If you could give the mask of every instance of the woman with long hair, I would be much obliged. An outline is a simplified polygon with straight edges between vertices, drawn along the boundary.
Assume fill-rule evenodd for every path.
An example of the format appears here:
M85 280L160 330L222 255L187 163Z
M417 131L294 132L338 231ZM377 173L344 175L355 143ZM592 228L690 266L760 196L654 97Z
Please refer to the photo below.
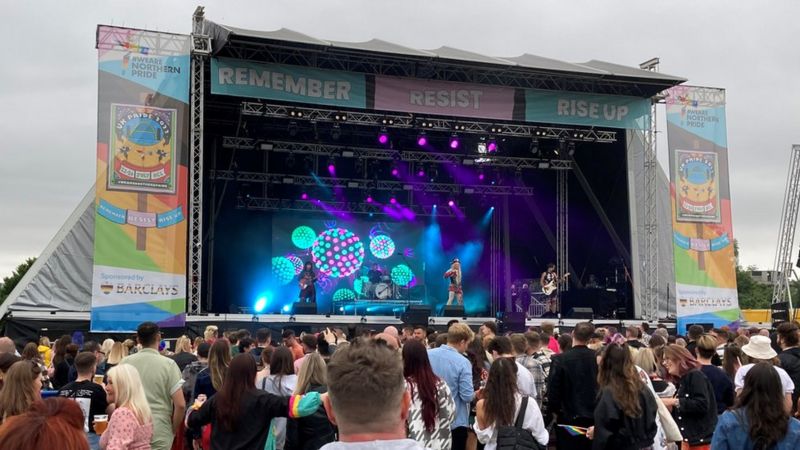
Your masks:
M128 348L121 342L114 342L110 351L106 359L106 369L107 371L120 363L120 362L124 357L128 356Z
M191 340L187 335L183 335L176 340L175 348L175 352L171 357L176 363L181 371L182 372L184 368L193 362L197 361L197 357L192 353L192 345Z
M655 398L641 379L632 360L630 351L624 346L611 343L604 349L598 369L599 399L594 411L594 427L590 428L589 435L593 441L593 449L636 450L652 446L658 428L656 423L657 407Z
M460 260L456 258L452 260L450 268L445 272L444 277L449 280L448 297L447 305L451 305L455 297L457 300L459 305L463 305L463 297L462 274Z
M198 373L195 383L192 398L196 398L202 394L209 398L221 389L226 376L228 366L230 365L231 359L230 346L227 340L223 339L217 339L211 346L209 351L208 366L207 368Z
M663 364L667 371L668 378L679 386L677 393L675 398L662 398L661 400L671 411L673 418L681 430L683 436L689 446L697 450L708 450L717 420L717 408L712 385L700 369L702 365L696 359L686 348L676 344L671 344L665 348Z
M301 450L319 450L323 445L335 441L335 431L328 418L324 407L320 406L315 413L306 417L289 421L287 429L287 440L286 447ZM310 392L316 392L322 394L327 392L327 366L320 353L314 352L308 354L305 358L298 374L294 395L304 395Z
M34 402L41 400L41 370L38 364L30 361L21 360L13 364L5 374L3 388L0 392L0 424L10 417L25 413Z
M411 405L407 420L408 437L428 448L451 448L451 437L450 426L455 419L455 404L446 382L435 375L431 367L426 348L419 342L413 340L406 343L402 350L404 366L404 375L411 398Z
M21 358L11 353L4 353L0 355L0 389L1 391L4 384L4 380L7 373L13 364L21 360Z
M663 379L661 372L662 368L658 362L652 349L646 347L639 350L633 358L635 365L646 372L658 397L672 397L675 392L675 387L669 382Z
M225 382L219 392L206 401L203 397L196 400L187 419L187 427L198 431L204 424L212 423L211 448L232 450L263 449L267 440L270 421L276 417L300 417L316 412L322 402L319 393L312 392L304 396L276 396L258 389L254 385L256 374L256 363L251 354L239 354L231 362Z
M279 396L287 396L293 393L297 385L297 377L294 372L294 358L291 350L288 347L282 346L274 349L270 363L270 374L261 380L257 387L262 390L271 394ZM287 423L285 417L276 417L273 421L270 427L270 432L275 442L275 450L283 450L286 440L286 433Z
M43 362L45 366L49 368L51 365L53 352L51 346L51 342L47 336L42 336L39 340L39 345L37 349Z
M730 380L733 381L738 370L742 365L742 360L746 357L742 351L740 346L734 343L728 343L723 350L723 359L722 368Z
M768 449L785 450L800 448L800 421L793 418L783 409L775 406L783 403L784 393L780 377L774 367L768 363L761 362L753 366L745 376L744 386L736 401L734 409L724 412L720 418L713 437L712 446L713 450L730 450L747 449L764 450Z
M109 420L107 430L101 434L100 448L104 450L149 450L153 432L153 426L151 410L145 395L140 376L136 368L126 363L112 368L107 375L106 393L108 402L115 405L115 409Z
M42 360L38 350L38 345L33 342L29 342L23 349L23 351L21 355L23 360L30 361L38 365L41 371L42 383L42 389L51 389L51 383L47 373L47 369Z
M547 446L549 439L549 434L544 425L541 413L537 403L533 398L523 397L518 391L516 378L517 364L513 360L506 358L498 358L492 363L483 393L483 398L476 403L476 420L474 427L479 442L485 444L485 450L497 450L497 429L501 427L514 426L516 419L525 402L524 416L522 428L528 431L540 445Z
M84 417L80 407L75 401L62 397L53 397L32 404L28 412L9 418L0 429L0 449L7 450L51 449L68 450L89 450L89 446L84 429Z
M57 390L59 389L69 382L69 374L70 364L67 357L67 347L72 344L72 338L68 335L63 335L55 342L52 366L53 366L53 374L51 377L53 388Z

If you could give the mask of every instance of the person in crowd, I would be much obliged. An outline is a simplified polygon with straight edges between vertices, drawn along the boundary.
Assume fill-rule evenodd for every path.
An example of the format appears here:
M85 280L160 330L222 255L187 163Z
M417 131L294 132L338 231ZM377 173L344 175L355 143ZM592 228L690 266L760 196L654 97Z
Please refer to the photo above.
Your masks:
M138 370L149 406L152 414L153 430L151 444L152 450L167 450L171 447L174 435L179 428L185 412L186 406L185 400L181 387L183 382L180 371L176 363L172 360L159 354L158 350L161 334L158 325L152 322L144 322L137 327L137 339L142 348L140 351L123 359L121 364L129 364Z
M4 353L0 355L0 391L4 384L4 380L7 373L11 366L15 363L21 360L21 358L11 353Z
M422 325L415 325L413 333L413 339L423 343L427 346L427 328Z
M670 344L674 343L674 344L684 348L688 347L686 346L688 345L686 340L682 337L675 337L674 342L670 342ZM673 336L670 336L670 338L673 338Z
M129 356L139 351L135 340L131 339L127 339L123 341L123 345L127 348L127 352Z
M17 351L16 346L14 342L11 338L7 337L0 337L0 354L7 353L11 353L19 356L19 353Z
M665 350L665 356L662 363L668 372L668 377L679 386L675 399L660 399L671 411L673 418L681 430L685 443L698 450L708 450L717 420L717 409L713 387L707 378L700 369L701 365L696 359L686 348L674 344L668 346Z
M47 368L44 364L39 352L37 344L33 342L29 342L23 349L21 357L24 360L30 361L40 366L42 381L42 389L47 390L51 389L52 385L49 379Z
M530 353L531 349L528 339L525 334L513 334L511 337L512 343L516 357L516 362L526 369L532 375L534 393L533 397L537 400L538 405L541 411L546 392L546 376L541 362ZM535 339L538 341L538 332ZM536 332L527 332L531 334Z
M582 427L589 427L594 425L594 412L596 401L598 397L597 375L598 371L596 353L587 347L588 341L594 332L594 326L588 322L581 322L576 325L572 333L573 337L573 348L552 361L549 383L547 390L548 396L548 405L552 413L556 414L558 424ZM584 435L573 436L563 427L556 427L556 445L558 449L590 449L592 443Z
M257 347L256 342L251 338L245 337L238 340L238 344L235 345L231 342L232 353L231 351L233 357L241 353L247 353L252 355L251 351ZM253 354L254 360L256 359Z
M94 352L80 352L74 362L78 375L76 381L68 383L59 390L59 396L74 400L80 405L84 416L84 429L88 434L91 448L97 448L99 437L95 432L92 418L96 415L110 414L113 410L109 405L106 396L106 392L101 385L94 383L93 378L95 374L96 358Z
M496 321L486 321L480 326L479 331L479 336L482 338L488 337L493 338L497 335L497 325Z
M784 394L780 377L774 367L768 363L760 362L750 369L745 377L743 389L737 399L735 408L722 414L715 430L711 446L715 450L763 449L786 450L800 448L800 421L791 417L784 409L775 406L783 402Z
M175 352L171 357L176 363L181 373L188 365L197 360L197 356L192 353L191 340L188 336L182 334L176 341L175 348Z
M213 344L217 340L218 334L218 327L212 324L207 326L204 332L204 340L210 344Z
M83 416L79 407L75 402L62 398L56 397L33 403L27 412L10 418L0 428L0 449L7 450L53 449L64 450L89 450L89 444L85 436L83 428Z
M748 344L750 339L749 336L745 335L738 335L734 340L734 344L735 344L740 348L744 347L743 346Z
M119 364L124 357L128 356L128 348L121 342L115 342L112 346L111 350L107 357L106 362L106 371L107 371Z
M267 440L270 421L276 417L298 417L314 413L322 402L320 396L316 391L303 396L278 396L256 389L254 382L256 375L256 363L252 355L241 354L232 359L225 382L219 392L208 399L201 397L196 399L191 411L186 420L187 427L193 430L198 430L206 424L211 424L211 448L232 450L263 449Z
M300 339L304 355L301 358L294 361L294 365L295 373L299 373L301 367L308 355L316 352L318 343L316 335L310 334L305 334Z
M710 335L703 335L697 341L696 350L698 362L701 364L701 370L708 379L713 387L717 409L717 413L721 414L728 409L733 406L734 398L734 387L732 382L726 375L722 369L712 364L713 357L717 355L716 350L717 340Z
M450 448L452 444L450 428L455 418L455 404L446 382L434 374L426 349L420 342L410 341L402 348L403 364L403 371L411 399L411 405L407 420L408 436L428 448Z
M734 378L734 385L737 393L743 389L744 383L744 379L748 371L757 363L762 362L766 362L775 366L782 383L785 395L784 405L787 411L791 411L792 407L792 397L795 387L794 383L786 371L778 366L780 362L775 351L771 346L770 338L756 334L751 336L748 344L742 347L742 351L745 357L742 365L737 371Z
M670 382L664 379L662 372L662 368L655 356L653 350L649 348L641 348L633 358L634 364L645 372L651 382L654 391L658 397L669 398L673 397L676 391L675 386ZM661 339L660 336L653 336L653 338Z
M542 345L548 349L553 354L558 354L562 351L558 344L557 337L555 331L555 323L547 321L542 323L541 328L541 335Z
M400 345L399 341L395 337L390 334L384 333L383 332L374 336L375 340L383 343L393 350L397 351L400 349Z
M402 328L401 332L402 332L400 339L401 339L401 344L404 344L409 340L414 338L414 328L415 327L406 325Z
M639 327L631 325L626 328L625 332L626 342L628 346L637 350L645 346L639 339L641 331Z
M421 444L407 437L406 423L411 399L404 380L402 362L397 353L373 340L359 339L347 346L340 348L334 353L328 366L329 386L328 396L323 399L329 419L339 430L339 441L324 445L323 450L369 450L373 449L400 450L424 450ZM378 405L378 408L366 408L365 405Z
M257 363L257 367L261 369L257 372L256 386L261 386L262 380L266 378L271 374L270 363L273 353L275 349L271 346L263 349L261 352L259 357L260 359Z
M562 334L558 337L557 341L559 348L562 353L572 348L573 343L572 340L572 336L569 334ZM587 344L588 347L588 341Z
M256 339L257 347L251 350L251 353L255 356L257 360L261 360L261 353L267 348L271 348L271 331L267 328L259 328L256 332Z
M41 370L38 365L29 361L22 360L13 364L9 369L5 375L3 388L0 392L0 423L4 423L8 418L25 413L33 403L41 399Z
M721 366L723 355L724 357L724 347L728 344L729 338L729 333L726 329L718 328L714 328L708 333L716 340L716 351L718 358L719 365L717 366Z
M544 425L542 415L536 402L532 399L520 393L517 387L516 375L525 370L520 368L513 360L499 356L492 364L483 394L483 398L476 403L476 420L474 427L479 442L485 445L485 450L495 450L497 446L498 427L514 426L517 416L522 414L522 429L528 431L540 445L547 446L549 439L549 434Z
M105 388L108 401L113 406L114 410L110 417L106 431L102 433L100 440L100 448L104 450L150 450L154 431L153 417L138 370L130 364L122 364L111 369L108 374Z
M224 382L231 359L230 346L226 339L217 339L211 346L209 351L208 366L206 369L198 373L193 391L192 398L195 399L201 394L209 398L219 391Z
M82 348L84 352L90 352L94 354L96 358L96 361L102 361L103 365L102 367L98 364L95 369L98 375L104 375L105 371L104 360L104 356L100 350L100 346L95 340L89 340L84 343ZM77 370L74 364L74 361L78 353L77 344L72 344L67 347L68 355L72 353L72 348L75 347L75 352L72 356L72 360L70 362L70 366L68 374L68 382L74 382L78 376Z
M706 332L702 325L693 324L688 328L687 333L688 342L686 345L687 350L696 358L696 350L697 340Z
M316 412L308 416L288 421L287 430L287 448L302 450L318 450L324 445L335 440L335 430L328 419L323 405L320 405ZM313 392L323 394L327 392L327 366L320 353L309 353L304 359L304 363L300 368L294 395L303 395Z
M192 396L194 391L194 388L198 374L208 367L208 359L210 350L210 346L208 343L202 342L198 345L197 352L197 360L185 367L182 373L182 378L184 382L182 385L182 390L188 406L194 399Z
M39 344L37 348L38 352L40 353L40 357L46 367L50 367L51 365L53 353L51 346L51 340L46 336L42 336L39 340Z
M112 348L114 343L114 339L108 338L107 338L101 342L101 353L106 356L110 354Z
M53 365L53 376L50 378L54 389L59 389L69 382L69 374L70 364L67 357L67 347L72 344L71 337L68 335L62 335L56 342L54 346Z
M304 355L303 347L297 342L297 339L294 331L290 329L287 329L282 332L282 338L284 346L290 349L293 355L294 360L301 359Z
M593 442L593 450L637 450L651 447L658 429L656 422L657 408L656 400L641 378L633 363L629 349L613 343L604 348L598 370L598 381L600 396L594 411L594 426L588 430L587 434Z
M639 326L641 333L640 339L642 343L646 346L649 344L649 341L652 336L649 333L650 327L649 323L645 322L641 322L643 323Z
M447 345L428 351L431 367L435 375L446 382L454 400L456 413L455 419L451 425L452 450L464 450L466 446L467 436L469 428L469 416L470 406L475 394L473 382L473 370L469 360L463 356L475 336L473 332L466 324L460 323L451 326L447 331L448 339ZM481 347L479 352L484 353Z
M515 357L510 339L505 336L496 336L489 344L486 350L492 355L493 360L500 358L512 359L518 367L515 378L518 384L518 392L524 396L530 396L539 401L538 395L532 373L523 366L517 362Z
M798 402L800 398L800 330L796 324L791 322L784 322L777 327L777 342L781 350L778 356L781 368L785 370L795 385L795 389L792 396L792 413L797 412Z
M237 330L228 330L224 334L230 345L231 349L231 356L234 357L241 353L240 340L245 339L249 339L251 345L254 341L253 340L240 334ZM256 347L253 344L252 347Z
M294 371L294 359L291 350L287 347L283 346L277 348L273 351L269 366L270 370L270 375L262 379L260 383L256 386L262 390L271 394L279 396L287 396L293 393L297 385L297 377ZM286 428L287 422L285 418L281 417L276 417L270 426L270 431L275 442L275 446L276 450L283 450L286 440Z
M746 357L742 351L740 346L734 343L730 343L724 348L722 369L731 381L734 381L736 373L742 365L742 362Z

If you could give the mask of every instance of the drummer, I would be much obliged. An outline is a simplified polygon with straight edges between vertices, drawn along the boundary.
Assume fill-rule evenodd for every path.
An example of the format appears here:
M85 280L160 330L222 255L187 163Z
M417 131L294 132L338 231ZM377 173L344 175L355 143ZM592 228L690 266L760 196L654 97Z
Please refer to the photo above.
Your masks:
M380 283L383 277L383 273L379 264L374 263L368 273L368 278L371 283Z

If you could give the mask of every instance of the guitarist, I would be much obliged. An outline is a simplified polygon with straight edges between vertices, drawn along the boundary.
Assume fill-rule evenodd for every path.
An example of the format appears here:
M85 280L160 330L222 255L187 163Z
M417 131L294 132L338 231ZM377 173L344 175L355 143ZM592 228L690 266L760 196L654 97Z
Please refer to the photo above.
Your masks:
M313 264L308 260L304 265L303 269L299 275L299 288L300 286L299 303L304 301L309 302L316 303L316 294L315 283L317 280L317 276L313 269Z
M547 298L548 308L547 314L550 316L555 316L558 311L558 284L565 279L570 274L566 274L563 276L559 276L554 263L548 263L546 272L543 272L540 279L540 283L542 287L542 291Z

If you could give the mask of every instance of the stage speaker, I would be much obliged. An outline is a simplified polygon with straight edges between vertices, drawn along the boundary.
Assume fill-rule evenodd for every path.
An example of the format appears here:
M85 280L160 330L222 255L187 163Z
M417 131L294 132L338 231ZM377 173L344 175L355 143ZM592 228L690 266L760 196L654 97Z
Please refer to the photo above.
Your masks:
M452 317L465 318L466 316L464 306L460 305L445 305L442 310L441 317Z
M519 332L524 332L526 327L525 326L526 316L524 312L499 311L496 315L498 328L498 332L502 334L510 331Z
M429 322L429 318L431 314L431 307L427 305L409 305L401 316L401 319L404 324L411 325L422 325L427 327Z
M594 310L590 307L574 307L569 310L567 314L567 318L574 319L583 319L590 320L594 319Z
M317 314L317 304L314 302L310 303L302 302L295 302L292 309L292 315L313 315Z
M771 306L771 317L773 323L780 322L784 322L789 320L789 306L788 302L781 302L777 303L773 303Z

